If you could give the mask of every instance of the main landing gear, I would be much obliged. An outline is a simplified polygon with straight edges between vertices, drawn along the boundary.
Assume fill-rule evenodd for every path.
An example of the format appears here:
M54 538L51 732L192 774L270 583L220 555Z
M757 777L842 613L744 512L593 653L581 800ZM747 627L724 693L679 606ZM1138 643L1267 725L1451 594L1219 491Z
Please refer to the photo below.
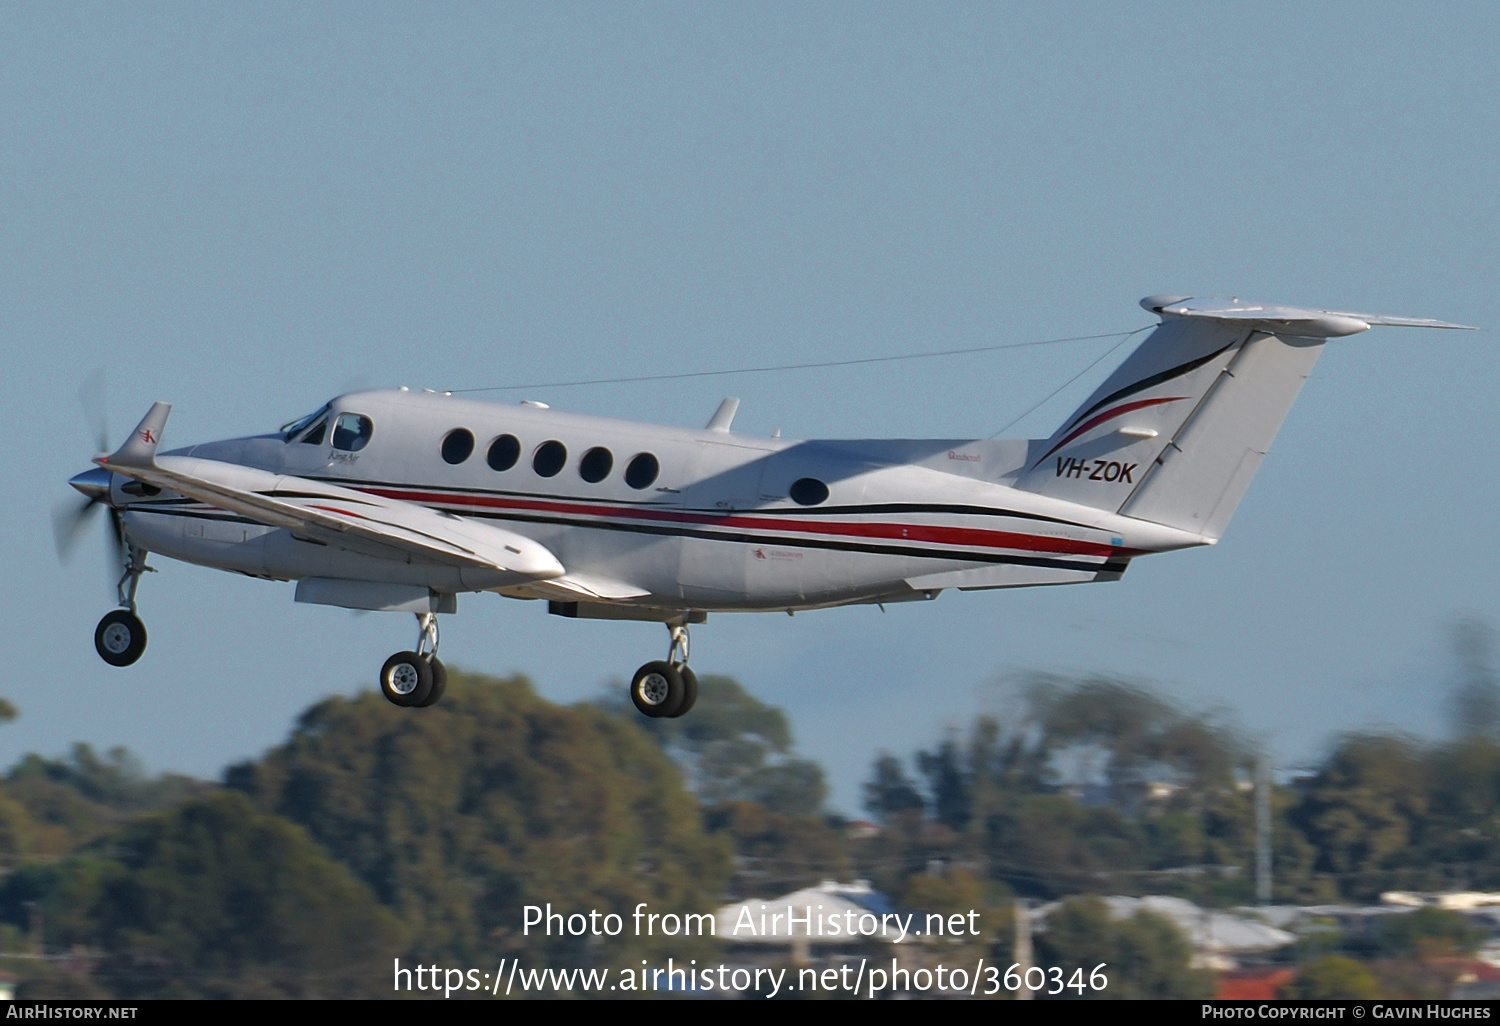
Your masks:
M630 684L630 697L636 708L646 716L656 718L677 718L688 712L695 704L698 693L698 682L695 674L687 666L689 655L689 633L685 624L668 624L671 640L667 660L648 662L637 670Z
M398 652L387 659L380 672L380 688L385 697L395 705L405 707L424 707L433 705L441 698L446 688L446 670L437 657L439 638L436 615L429 612L416 614L419 625L419 635L416 651Z
M146 647L147 637L144 625L136 614L135 597L141 573L155 571L144 563L148 552L133 545L128 546L125 572L117 586L118 598L120 607L106 614L97 625L94 638L97 652L104 661L116 667L130 666L139 659Z

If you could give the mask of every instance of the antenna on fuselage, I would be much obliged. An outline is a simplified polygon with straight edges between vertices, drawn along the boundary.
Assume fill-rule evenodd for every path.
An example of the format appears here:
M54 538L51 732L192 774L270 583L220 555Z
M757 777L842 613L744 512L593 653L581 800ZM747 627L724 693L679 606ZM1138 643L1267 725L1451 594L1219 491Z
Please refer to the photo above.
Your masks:
M728 433L740 403L739 398L725 397L706 425L706 430L721 433Z

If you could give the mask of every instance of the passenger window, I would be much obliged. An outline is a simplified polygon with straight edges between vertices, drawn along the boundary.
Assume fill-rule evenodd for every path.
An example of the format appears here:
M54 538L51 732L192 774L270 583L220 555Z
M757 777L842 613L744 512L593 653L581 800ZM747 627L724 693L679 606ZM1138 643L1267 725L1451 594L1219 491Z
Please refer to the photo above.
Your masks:
M507 434L497 437L491 444L487 453L487 463L492 470L499 472L508 470L515 466L519 458L521 447L518 439L512 435Z
M581 459L579 467L581 477L588 483L598 483L608 476L612 468L613 462L612 454L607 448L597 447L587 451Z
M651 453L641 453L633 457L628 466L625 473L625 481L631 488L639 490L649 487L658 477L660 468L658 459Z
M545 478L553 477L561 471L566 462L567 452L565 447L560 441L550 440L539 445L533 457L533 468L538 475Z
M827 485L819 480L810 477L799 479L792 484L789 490L789 495L795 503L805 506L817 505L827 500L830 494Z
M335 421L331 441L333 447L342 451L357 452L364 448L370 440L373 430L372 421L366 416L350 413L339 414Z
M457 465L462 463L470 457L474 447L474 437L467 429L457 428L451 431L444 437L441 448L442 457L448 464Z

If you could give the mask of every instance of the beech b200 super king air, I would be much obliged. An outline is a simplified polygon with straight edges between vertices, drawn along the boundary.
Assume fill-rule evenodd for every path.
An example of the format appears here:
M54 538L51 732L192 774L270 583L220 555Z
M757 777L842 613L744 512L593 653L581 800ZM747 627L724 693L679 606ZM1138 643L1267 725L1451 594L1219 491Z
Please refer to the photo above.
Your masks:
M544 601L557 616L663 622L671 632L668 656L640 667L629 684L632 701L647 716L680 716L694 704L698 684L688 664L688 628L713 612L783 611L931 599L944 589L975 590L1118 580L1136 556L1209 544L1218 540L1327 339L1382 325L1459 328L1445 322L1156 295L1141 302L1162 322L1050 438L1038 440L793 440L753 438L729 430L739 400L726 399L703 431L568 414L534 403L506 405L405 390L350 393L272 434L213 442L157 453L170 407L156 402L124 445L70 482L88 501L57 524L61 547L94 505L108 509L124 567L118 606L99 623L94 640L101 658L120 667L138 660L147 642L135 601L148 552L270 580L296 581L296 601L359 609L411 612L420 621L417 649L394 654L380 670L380 689L397 706L427 706L439 699L447 679L438 655L437 614L455 612L459 592L485 592Z

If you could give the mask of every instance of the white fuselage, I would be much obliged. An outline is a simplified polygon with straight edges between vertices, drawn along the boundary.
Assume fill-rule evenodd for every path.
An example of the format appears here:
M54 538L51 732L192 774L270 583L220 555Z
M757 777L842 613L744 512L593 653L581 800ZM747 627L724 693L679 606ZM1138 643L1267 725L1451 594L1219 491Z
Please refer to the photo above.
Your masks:
M546 547L567 570L594 585L602 602L642 612L797 609L929 597L945 587L986 588L1117 579L1132 556L1205 543L1200 536L1010 486L1039 456L1039 442L938 440L804 441L753 438L720 430L690 430L564 413L531 405L504 405L429 393L384 391L344 395L329 404L329 422L346 413L366 417L370 428L358 451L339 449L330 430L311 442L280 434L200 444L173 453L349 488L500 526ZM136 546L185 561L272 579L324 578L425 586L438 593L491 590L520 597L566 597L544 587L496 585L459 569L409 556L390 558L338 548L177 495L126 495L117 476L114 499L125 507L124 528ZM654 458L658 472L641 488L626 482L626 470L640 453ZM514 465L492 470L490 447L506 435L516 440ZM455 463L445 457L445 440L459 428L473 436L471 450ZM559 470L547 477L546 455L558 456L551 441L567 450ZM463 454L461 435L447 456ZM506 463L504 441L494 462Z

